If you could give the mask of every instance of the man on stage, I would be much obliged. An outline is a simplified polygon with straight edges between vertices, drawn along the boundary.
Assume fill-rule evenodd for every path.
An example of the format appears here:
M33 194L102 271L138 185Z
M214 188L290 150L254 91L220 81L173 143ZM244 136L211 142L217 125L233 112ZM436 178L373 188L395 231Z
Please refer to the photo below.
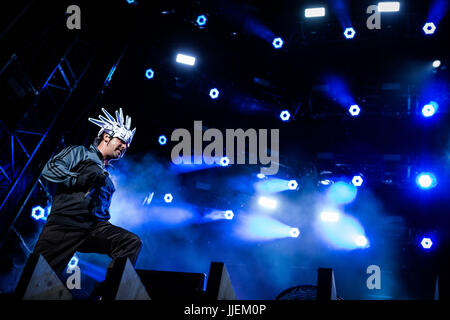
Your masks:
M42 173L43 177L49 181L58 185L52 203L51 212L36 244L34 252L41 254L55 271L59 275L64 271L69 261L76 251L106 254L113 258L107 270L110 271L116 258L127 257L135 266L142 244L138 236L128 231L113 225L109 222L110 216L109 210L111 199L115 189L107 170L110 161L122 158L130 144L136 129L130 130L131 120L127 115L125 120L121 109L116 114L116 119L102 108L106 118L100 115L99 120L91 118L87 119L101 128L92 145L88 148L81 146L70 146L64 149L47 162Z

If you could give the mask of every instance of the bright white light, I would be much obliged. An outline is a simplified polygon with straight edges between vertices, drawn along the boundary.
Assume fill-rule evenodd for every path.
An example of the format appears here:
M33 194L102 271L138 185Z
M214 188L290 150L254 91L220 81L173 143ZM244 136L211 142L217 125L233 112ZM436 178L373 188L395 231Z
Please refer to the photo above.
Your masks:
M232 210L226 210L225 213L225 219L230 220L232 220L234 216L234 214Z
M421 244L424 249L430 249L433 244L432 240L430 238L426 238L426 237L422 239Z
M149 69L146 70L145 75L147 79L152 79L154 76L154 72L153 70L149 68Z
M344 32L344 35L346 39L350 39L354 38L354 37L356 33L356 32L353 28L349 27L350 28L346 28Z
M318 182L322 185L323 185L327 186L333 183L332 181L328 179L325 179Z
M261 173L258 173L257 176L259 179L264 179L266 177L265 174Z
M296 190L298 186L298 184L296 180L291 180L288 182L288 186L289 190Z
M436 111L435 107L430 103L431 104L424 105L424 107L422 109L422 113L424 117L430 117L434 115Z
M378 4L378 12L398 12L400 9L400 3L398 2L381 2L379 3Z
M160 135L162 136L159 136L158 141L160 145L165 145L167 141L167 139L164 135Z
M219 90L216 88L214 88L210 90L209 95L212 99L216 99L219 95Z
M305 9L305 17L309 18L314 17L321 17L325 16L325 8L323 7L319 7L321 8L311 8Z
M198 16L196 21L199 26L202 26L206 24L207 19L205 15L202 15Z
M280 117L282 121L286 121L289 120L290 116L291 116L289 112L290 111L285 110L280 113Z
M290 232L290 236L294 238L297 238L299 236L300 232L298 228L291 228Z
M272 44L274 47L274 48L278 49L282 47L283 45L283 40L280 38L278 37L274 39L272 43Z
M325 222L335 222L339 221L340 216L339 212L335 211L322 211L320 215L320 219Z
M228 157L224 156L226 157L222 157L220 160L221 167L222 166L228 166L230 161Z
M260 196L258 201L259 205L260 205L267 208L271 209L275 209L277 206L277 201L274 199L262 196Z
M436 183L436 179L434 175L431 173L420 173L417 178L416 182L419 187L423 189L429 189L435 187Z
M73 256L70 261L69 260L68 267L69 269L73 269L74 267L78 265L79 259L75 256Z
M433 22L428 22L423 26L423 30L426 35L429 35L434 33L436 29L436 27Z
M193 66L195 64L196 58L194 57L182 54L177 54L176 61L176 62Z
M44 221L45 217L45 209L40 206L36 206L32 208L31 215L35 220L43 219Z
M355 175L357 176L354 176L352 180L352 184L357 187L361 186L363 182L363 178L359 175Z
M364 247L366 246L368 241L367 242L367 238L361 235L355 237L355 241L356 245L360 247Z
M349 109L349 113L353 116L358 116L360 112L360 109L358 105L352 105Z
M441 61L439 60L435 60L432 64L432 65L434 68L438 68L441 64Z
M173 199L173 196L169 193L167 194L165 194L164 199L165 202L167 203L171 203Z

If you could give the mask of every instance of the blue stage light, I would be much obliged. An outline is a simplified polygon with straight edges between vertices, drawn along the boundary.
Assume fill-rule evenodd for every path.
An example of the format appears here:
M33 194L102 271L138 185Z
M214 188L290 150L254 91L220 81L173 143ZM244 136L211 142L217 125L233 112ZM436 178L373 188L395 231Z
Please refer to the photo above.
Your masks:
M437 60L433 61L432 65L434 68L438 68L441 64L441 61L440 60Z
M182 54L177 54L176 58L176 62L179 63L188 65L192 66L195 65L196 58L194 57Z
M36 220L45 220L46 218L45 213L45 209L38 205L36 206L34 206L31 211L31 216Z
M261 196L260 198L259 196L258 203L259 205L265 208L271 209L275 209L277 206L277 202L275 199L263 196Z
M435 176L431 173L423 172L424 173L420 173L417 177L416 182L419 187L423 189L429 189L435 187L437 183Z
M199 15L197 18L196 23L200 26L204 26L206 23L207 19L205 15Z
M299 236L300 232L298 228L291 228L290 232L290 236L294 238L297 238Z
M327 196L332 203L339 204L344 204L352 202L356 197L357 193L357 188L352 184L347 183L343 181L340 181L335 183L330 186L327 192Z
M362 235L358 235L357 237L356 235L354 239L356 246L363 248L367 246L368 241L366 237Z
M433 244L432 240L428 237L424 237L424 239L423 237L420 243L421 245L424 249L429 249L431 248Z
M296 190L298 186L298 184L296 180L291 180L288 182L288 186L289 190Z
M351 105L348 111L349 111L349 112L353 117L358 116L360 112L360 108L359 106L355 104L356 105Z
M73 269L74 267L78 265L79 260L78 257L74 256L73 256L70 261L69 260L68 267L69 269Z
M287 121L289 120L291 115L290 115L289 111L285 110L280 113L280 117L282 121Z
M352 178L352 184L357 187L361 186L364 180L363 179L360 175L357 175Z
M423 26L423 30L426 35L429 35L434 33L436 29L436 27L433 22L428 22Z
M234 216L234 214L232 210L226 210L225 213L225 219L230 220L232 220Z
M147 79L152 79L154 76L154 72L153 70L149 68L149 69L146 70L145 75Z
M160 135L162 136L159 136L158 141L160 145L165 145L167 143L167 139L164 135Z
M126 0L128 4L134 4L135 2L135 0Z
M164 200L166 203L171 203L173 199L173 198L172 194L168 193L166 195L165 193Z
M216 99L219 95L219 90L216 88L214 88L210 90L209 95L212 99Z
M424 106L422 109L422 113L424 117L429 117L433 116L436 112L438 108L438 104L436 102L432 101L431 100L428 104L424 105Z
M220 160L220 165L226 167L224 166L228 166L230 162L229 158L225 156L226 157L222 157Z
M257 175L258 179L263 179L267 176L266 175L262 173L258 173Z
M273 47L277 49L281 48L283 45L283 40L279 37L278 37L274 39L272 43Z
M320 220L324 222L335 222L339 221L340 215L341 214L337 211L333 210L325 210L320 213Z
M349 27L350 28L346 28L344 32L344 35L346 39L350 39L354 38L354 37L356 33L356 32L353 28Z

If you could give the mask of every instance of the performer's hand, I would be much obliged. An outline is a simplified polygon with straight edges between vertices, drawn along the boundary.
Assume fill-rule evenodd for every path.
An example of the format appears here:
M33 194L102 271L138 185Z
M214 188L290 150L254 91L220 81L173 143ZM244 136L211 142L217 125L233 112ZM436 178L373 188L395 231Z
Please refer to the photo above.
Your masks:
M108 174L107 172L102 173L94 172L90 172L86 173L83 173L78 176L76 184L82 188L94 188L105 185Z

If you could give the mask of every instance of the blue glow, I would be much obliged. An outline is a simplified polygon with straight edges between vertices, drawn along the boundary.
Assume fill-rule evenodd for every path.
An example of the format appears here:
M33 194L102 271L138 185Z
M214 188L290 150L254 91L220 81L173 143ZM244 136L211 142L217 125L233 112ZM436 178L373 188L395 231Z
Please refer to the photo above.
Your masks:
M291 228L290 232L290 236L294 238L298 238L300 234L300 232L298 228Z
M159 136L158 141L160 145L165 145L167 141L167 139L164 135L160 135L162 136Z
M421 173L417 176L416 181L417 185L422 189L429 189L435 187L437 183L436 179L434 175L434 174L428 172L424 172L422 173Z
M297 231L293 228L277 220L272 217L264 215L249 215L251 216L242 217L241 222L238 226L237 233L240 237L248 241L265 241L278 239L285 238L290 238L297 234Z
M361 186L364 180L363 179L360 175L357 175L352 178L352 184L357 187Z
M430 35L434 33L436 29L436 27L433 22L428 22L423 26L423 30L426 35Z
M258 199L258 204L263 207L266 208L270 209L274 209L276 208L278 204L276 200L272 198L263 196L260 196Z
M430 249L432 247L433 243L433 241L428 237L424 237L424 239L423 237L420 243L421 245L424 249Z
M356 32L353 28L349 27L350 28L346 28L344 32L344 35L346 39L353 39L356 33Z
M149 69L146 70L145 75L147 79L152 79L154 76L154 72L153 70L149 68Z
M200 26L204 26L206 23L207 19L205 15L199 15L197 18L196 23Z
M288 110L284 110L280 113L280 117L282 121L287 121L289 120L291 115L290 114Z
M340 213L336 210L325 210L320 213L320 220L324 222L334 222L332 223L339 221L340 217Z
M346 249L350 250L354 249L367 248L369 247L369 242L365 235L364 227L353 217L343 214L339 214L339 219L336 220L335 214L329 214L329 217L333 217L332 221L320 219L316 226L318 232L322 235L323 239L338 249Z
M172 194L168 193L166 195L165 193L164 200L166 203L171 203L173 199L173 198Z
M352 184L351 184L341 181L335 183L329 188L327 192L327 196L333 203L338 204L344 204L352 202L356 197L357 193L357 188Z
M432 101L429 102L429 103L423 106L422 111L422 115L425 117L429 117L433 116L436 112L438 108L438 104L436 102Z
M427 21L433 21L436 26L438 25L447 12L449 3L448 0L433 0L431 4L430 8L428 12Z
M31 216L36 220L46 220L46 210L42 207L38 205L36 206L34 206L31 211Z
M296 180L290 180L288 183L288 189L291 190L296 190L298 186L298 184Z
M214 88L210 90L209 95L212 99L214 99L218 98L219 94L219 90L216 88Z
M71 269L78 265L79 260L78 257L74 256L73 256L69 262L68 264L68 268Z
M266 176L262 173L258 173L257 175L258 179L264 179Z
M284 42L283 41L280 37L278 37L273 40L272 44L275 49L280 49L283 45Z
M258 192L267 194L276 193L288 190L295 190L298 184L296 185L294 189L290 188L294 187L294 183L298 183L294 180L293 179L291 184L290 181L282 179L276 178L269 178L262 181L256 182L255 187Z
M135 3L135 0L126 0L128 4L131 4Z
M349 110L348 110L350 114L354 117L359 115L360 111L360 107L357 105L354 105L350 106Z
M329 97L334 100L342 107L348 108L349 105L355 104L355 100L352 96L345 80L341 77L333 75L327 75L323 77L323 81L325 90L324 90Z
M234 216L234 214L232 210L226 210L225 213L225 219L230 220L232 220Z

